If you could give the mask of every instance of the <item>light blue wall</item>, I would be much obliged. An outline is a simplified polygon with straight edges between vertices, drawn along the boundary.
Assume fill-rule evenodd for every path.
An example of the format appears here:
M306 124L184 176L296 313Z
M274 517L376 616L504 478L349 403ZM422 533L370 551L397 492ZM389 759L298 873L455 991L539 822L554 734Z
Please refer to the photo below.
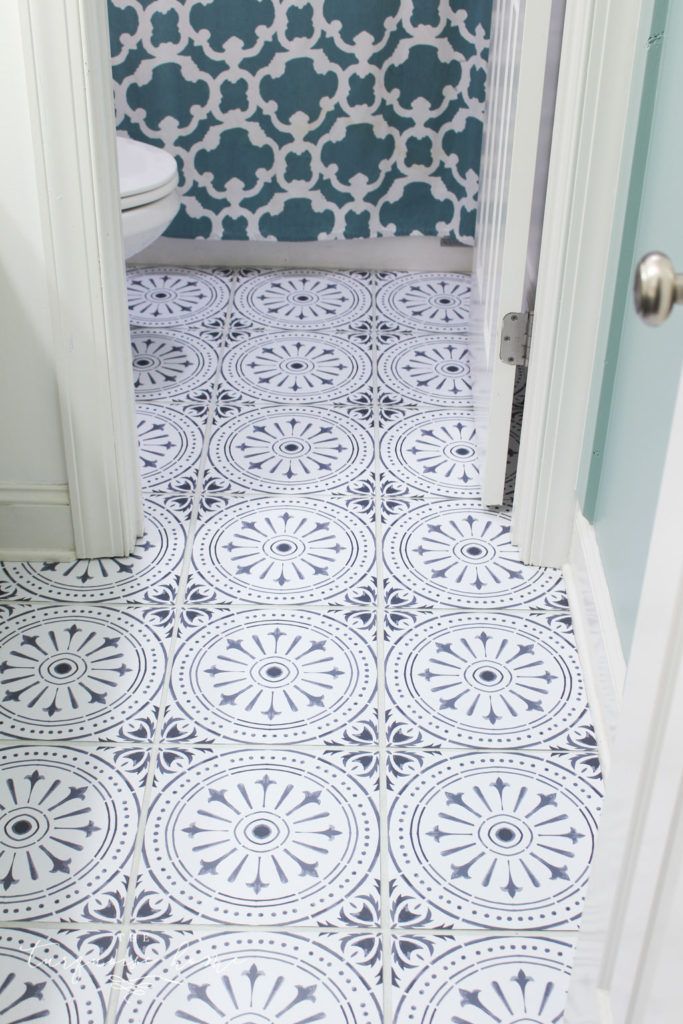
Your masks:
M666 1L657 3L653 25L642 45L648 48L645 87L639 118L637 138L611 321L604 349L597 363L591 411L596 425L585 453L582 480L584 513L592 520L625 655L630 652L683 356L683 311L676 310L668 324L658 328L645 327L635 316L631 290L635 264L649 249L664 249L675 260L683 261L683 217L669 202L679 189L683 168L683 136L679 129L679 98L683 91L683 62L679 59L683 40L683 5L668 12Z
M473 243L477 204L491 0L254 0L109 0L111 45L118 127L132 137L166 147L179 162L183 200L181 211L167 233L175 237L298 240L416 234L450 236L465 244Z

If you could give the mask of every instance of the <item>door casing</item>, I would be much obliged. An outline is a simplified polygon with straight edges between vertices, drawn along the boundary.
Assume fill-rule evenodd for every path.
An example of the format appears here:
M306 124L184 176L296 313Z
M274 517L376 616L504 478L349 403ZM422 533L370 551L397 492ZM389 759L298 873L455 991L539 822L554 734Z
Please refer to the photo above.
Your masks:
M143 525L133 401L133 381L130 355L110 67L106 0L22 0L22 40L25 50L33 134L42 203L41 211L51 295L51 315L66 462L68 490L77 557L120 556L132 552Z

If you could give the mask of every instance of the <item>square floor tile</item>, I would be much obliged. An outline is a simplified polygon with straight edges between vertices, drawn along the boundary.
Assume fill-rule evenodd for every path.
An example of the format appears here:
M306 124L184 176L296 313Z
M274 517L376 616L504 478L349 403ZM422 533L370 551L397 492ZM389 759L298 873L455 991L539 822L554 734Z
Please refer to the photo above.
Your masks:
M193 405L176 401L172 407L158 403L137 403L135 408L139 463L144 491L159 492L191 493L196 485L200 458L202 450L208 410L206 403L202 402Z
M365 481L366 487L372 489L375 456L372 417L368 423L363 412L352 407L328 409L299 405L286 408L276 406L242 407L220 407L210 435L208 460L203 489L212 492L263 492L269 495L329 494L343 491L360 481Z
M315 270L275 270L246 273L236 285L234 293L234 308L230 326L233 331L265 327L272 331L294 330L317 331L369 332L373 319L373 275L366 272L335 272Z
M0 737L28 741L74 740L149 741L153 736L158 714L158 701L167 663L166 641L155 625L154 609L92 605L55 604L32 606L0 606Z
M396 328L431 334L460 334L469 331L470 279L468 275L433 272L383 274L376 298L379 333Z
M122 920L127 890L131 856L139 822L139 800L147 776L148 754L142 749L22 744L0 747L0 788L3 794L0 830L0 923L45 919L62 922L102 921L108 923Z
M394 927L417 928L541 929L578 927L584 900L601 801L601 789L565 764L553 759L548 752L472 752L402 751L392 766L389 782L393 792L389 816L391 867L391 916Z
M319 1022L346 1024L382 1024L381 940L375 934L291 933L269 931L193 932L176 930L159 933L133 932L122 986L123 996L116 1020L120 1024L144 1020L145 1024L167 1024L172 1019L200 1022L226 1021L281 1021L296 1024Z
M253 496L228 500L216 496L203 499L193 549L192 564L188 585L188 599L193 603L316 604L340 603L365 606L374 604L376 596L374 514L352 499L334 498L327 500L306 496L269 498Z
M443 408L469 407L473 401L473 386L471 368L471 355L468 338L449 334L411 333L407 335L388 334L379 336L377 371L381 405L437 406Z
M194 334L187 330L178 330L160 325L147 328L134 328L131 332L131 344L135 397L136 401L184 402L208 402L211 398L219 364L220 338L213 341Z
M134 267L127 272L127 286L129 319L131 326L144 329L169 327L184 330L192 329L192 333L207 340L218 340L222 335L229 309L231 292L229 275L225 272L171 267Z
M44 561L18 562L0 562L0 601L17 600L110 602L170 604L176 599L180 570L187 539L187 530L192 504L192 497L184 495L146 496L143 504L145 529L132 554L116 558L82 559L69 562Z
M167 747L159 755L154 791L146 826L142 868L138 879L134 918L139 922L187 923L210 922L234 925L266 925L377 926L379 922L379 830L377 805L378 757L371 751L339 751L317 752L302 748L218 750Z
M376 626L374 612L340 610L247 608L225 613L209 610L199 628L181 629L171 677L171 687L164 724L164 737L187 742L225 742L274 746L293 744L376 744L378 740Z
M370 404L374 396L372 348L372 339L369 330L349 331L342 328L329 333L310 329L265 330L261 327L258 331L236 330L229 332L227 348L221 367L221 394L241 403L277 404L283 409L291 405L323 405Z
M395 500L386 519L383 542L387 608L444 606L465 609L507 609L525 606L548 608L567 605L561 571L524 565L511 538L511 516L507 511L484 509L474 500L406 501Z
M1 1012L8 1024L19 1024L42 1020L63 1024L104 1024L118 942L116 933L56 930L48 933L37 930L0 928L0 959L2 963Z
M395 495L423 494L428 497L448 497L474 500L479 504L480 488L480 473L474 410L463 407L449 411L438 409L416 411L407 407L384 411L381 420L380 460L382 484L390 487Z
M568 940L541 935L487 935L466 941L454 941L451 936L418 934L398 934L392 943L393 993L393 1019L396 1024L481 1024L491 1021L533 1022L537 1024L557 1024L562 1019L571 972L573 946Z
M536 748L569 743L570 732L582 718L587 727L588 704L571 629L565 636L558 628L558 616L528 612L520 614L484 610L446 613L406 612L396 617L388 616L385 637L386 720L389 743L401 745L468 747L492 749Z

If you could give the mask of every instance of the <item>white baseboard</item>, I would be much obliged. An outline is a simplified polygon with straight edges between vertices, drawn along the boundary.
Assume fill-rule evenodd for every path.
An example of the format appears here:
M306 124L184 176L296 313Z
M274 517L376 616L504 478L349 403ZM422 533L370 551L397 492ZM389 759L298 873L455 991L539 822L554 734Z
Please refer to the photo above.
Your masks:
M568 594L577 644L597 734L603 768L608 771L611 748L616 732L626 669L621 643L608 588L593 527L576 508L569 562L565 569Z
M32 560L71 560L75 558L75 544L69 495L66 485L47 485L21 486L0 483L0 561Z
M438 238L410 237L300 242L239 241L161 238L134 257L130 263L137 265L159 265L294 268L369 270L425 271L471 273L473 248L465 246L442 246Z

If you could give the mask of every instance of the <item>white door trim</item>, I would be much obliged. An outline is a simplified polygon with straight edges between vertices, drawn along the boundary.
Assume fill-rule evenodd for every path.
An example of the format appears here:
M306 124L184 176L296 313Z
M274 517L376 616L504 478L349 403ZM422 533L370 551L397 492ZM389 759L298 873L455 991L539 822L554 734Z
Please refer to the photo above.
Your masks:
M644 26L651 22L654 0L593 0L567 6L540 261L540 268L513 517L513 537L527 563L560 566L567 560L573 528L576 484L596 352L608 324L614 290L645 65L645 48L637 45Z
M599 548L592 525L586 520L577 504L575 511L573 532L568 563L564 567L565 579L575 637L582 667L582 672L596 732L603 774L608 774L621 704L626 668L621 641L603 568Z
M680 1020L681 961L683 945L679 914L683 912L681 861L683 854L683 745L683 531L683 488L679 469L683 462L683 377L680 383L628 668L606 795L565 1016L566 1024L599 1024L604 1021L650 1021L667 1024Z
M34 141L37 159L51 298L51 307L75 549L79 557L128 554L143 526L133 407L133 386L127 318L106 7L104 0L27 0L21 11Z

